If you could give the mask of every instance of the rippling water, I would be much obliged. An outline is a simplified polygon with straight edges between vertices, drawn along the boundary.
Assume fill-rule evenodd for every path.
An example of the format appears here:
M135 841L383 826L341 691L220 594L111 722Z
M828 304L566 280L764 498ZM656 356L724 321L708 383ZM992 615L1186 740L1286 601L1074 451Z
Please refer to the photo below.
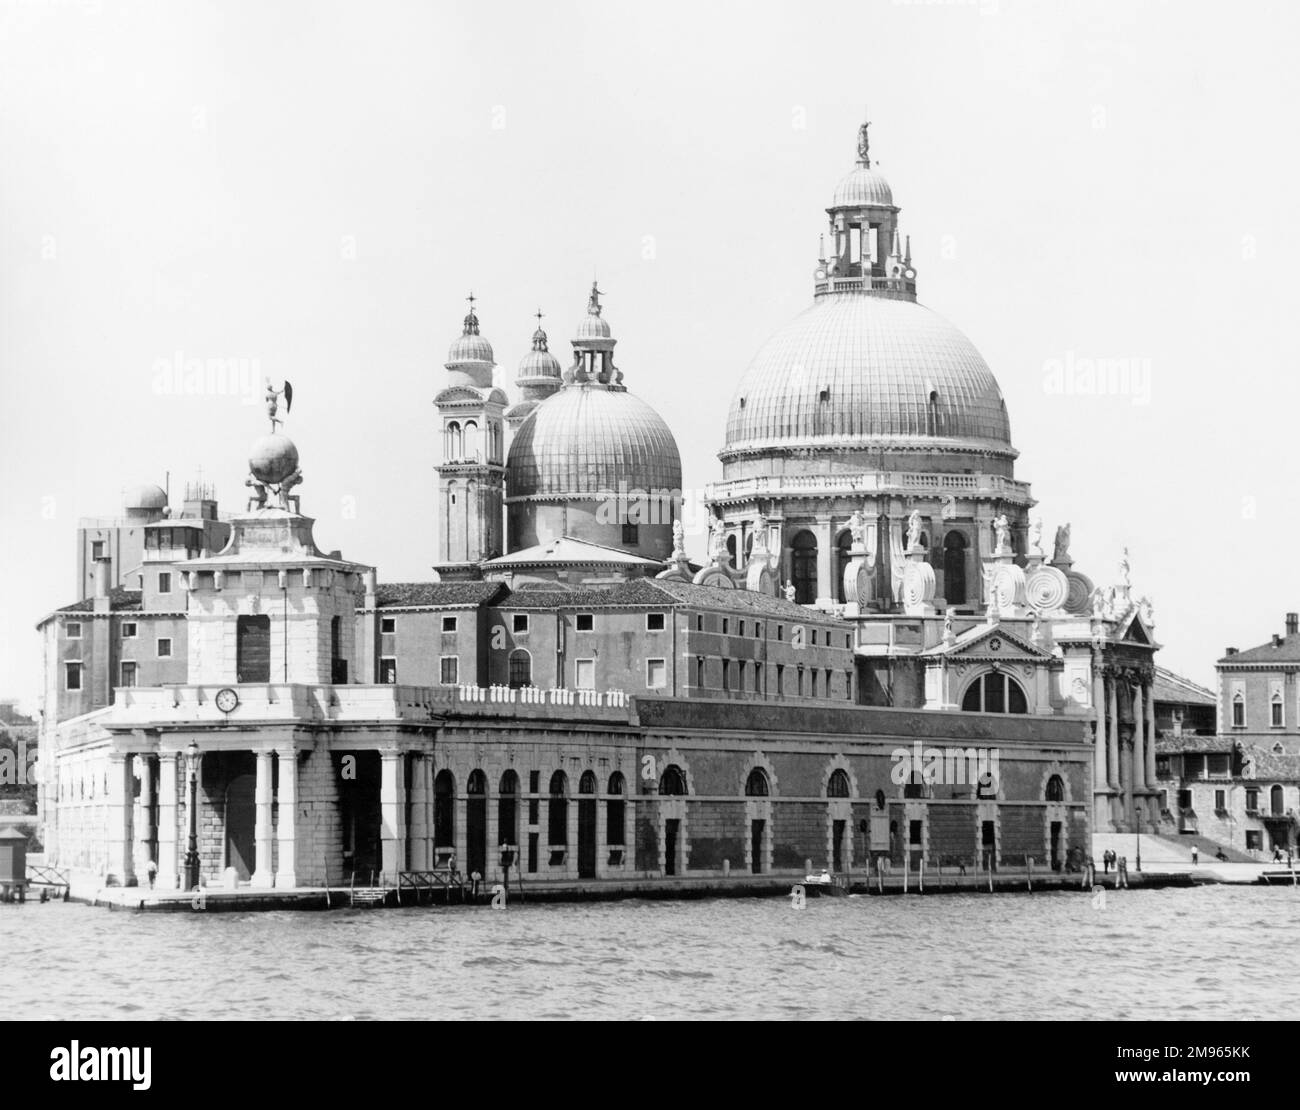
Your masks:
M65 904L0 906L0 928L8 947L0 989L4 1017L176 1019L569 1018L1036 1018L1297 1018L1300 1004L1285 985L1300 981L1300 947L1293 942L1300 895L1291 889L1211 886L1193 889L1108 892L1102 909L1085 893L812 899L801 912L779 899L539 905L513 903L505 912L463 907L290 913L144 915Z

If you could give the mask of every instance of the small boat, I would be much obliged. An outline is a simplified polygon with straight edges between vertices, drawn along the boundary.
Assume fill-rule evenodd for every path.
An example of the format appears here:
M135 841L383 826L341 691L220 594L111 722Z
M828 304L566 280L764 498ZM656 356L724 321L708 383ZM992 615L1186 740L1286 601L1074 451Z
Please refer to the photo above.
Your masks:
M805 876L804 883L805 891L808 896L846 897L849 893L849 884L847 876L833 875L828 869L824 868L818 873L810 873Z
M1276 869L1262 872L1258 878L1262 883L1275 884L1296 885L1299 872L1288 869Z

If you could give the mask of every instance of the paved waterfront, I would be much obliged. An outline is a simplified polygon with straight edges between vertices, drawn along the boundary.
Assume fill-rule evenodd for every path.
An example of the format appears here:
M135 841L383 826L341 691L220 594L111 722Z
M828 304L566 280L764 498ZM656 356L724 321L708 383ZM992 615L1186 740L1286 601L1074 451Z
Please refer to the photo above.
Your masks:
M1300 980L1300 948L1292 942L1300 895L1290 889L1212 886L1191 889L1106 892L1104 906L1086 892L813 900L799 912L780 899L509 906L504 912L475 908L159 915L116 913L75 904L0 906L0 925L9 943L2 989L8 1016L107 1018L645 1018L817 1017L822 1018L1259 1018L1259 998L1269 997L1269 1018L1300 1018L1300 1001L1278 1001L1277 984ZM1267 952L1267 960L1223 958L1231 952Z

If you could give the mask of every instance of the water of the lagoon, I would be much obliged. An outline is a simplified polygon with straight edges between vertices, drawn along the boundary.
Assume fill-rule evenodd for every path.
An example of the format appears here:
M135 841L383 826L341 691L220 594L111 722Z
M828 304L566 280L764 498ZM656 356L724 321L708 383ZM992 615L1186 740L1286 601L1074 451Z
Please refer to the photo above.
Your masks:
M1299 1016L1300 948L1296 941L1300 894L1292 889L1209 886L1193 889L1107 892L1104 909L1087 893L859 897L813 900L801 911L778 899L542 905L512 903L505 911L462 907L318 912L134 914L61 903L0 906L6 954L0 979L0 1017L161 1019L821 1018L952 1019L1293 1019Z

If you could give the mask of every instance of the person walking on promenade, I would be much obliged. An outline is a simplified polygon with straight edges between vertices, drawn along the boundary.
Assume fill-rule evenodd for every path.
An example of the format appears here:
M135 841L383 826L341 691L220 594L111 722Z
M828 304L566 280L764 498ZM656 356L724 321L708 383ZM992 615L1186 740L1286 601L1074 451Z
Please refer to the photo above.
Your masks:
M1197 845L1193 845L1191 849L1192 861L1193 866L1197 866L1199 859L1199 853Z

